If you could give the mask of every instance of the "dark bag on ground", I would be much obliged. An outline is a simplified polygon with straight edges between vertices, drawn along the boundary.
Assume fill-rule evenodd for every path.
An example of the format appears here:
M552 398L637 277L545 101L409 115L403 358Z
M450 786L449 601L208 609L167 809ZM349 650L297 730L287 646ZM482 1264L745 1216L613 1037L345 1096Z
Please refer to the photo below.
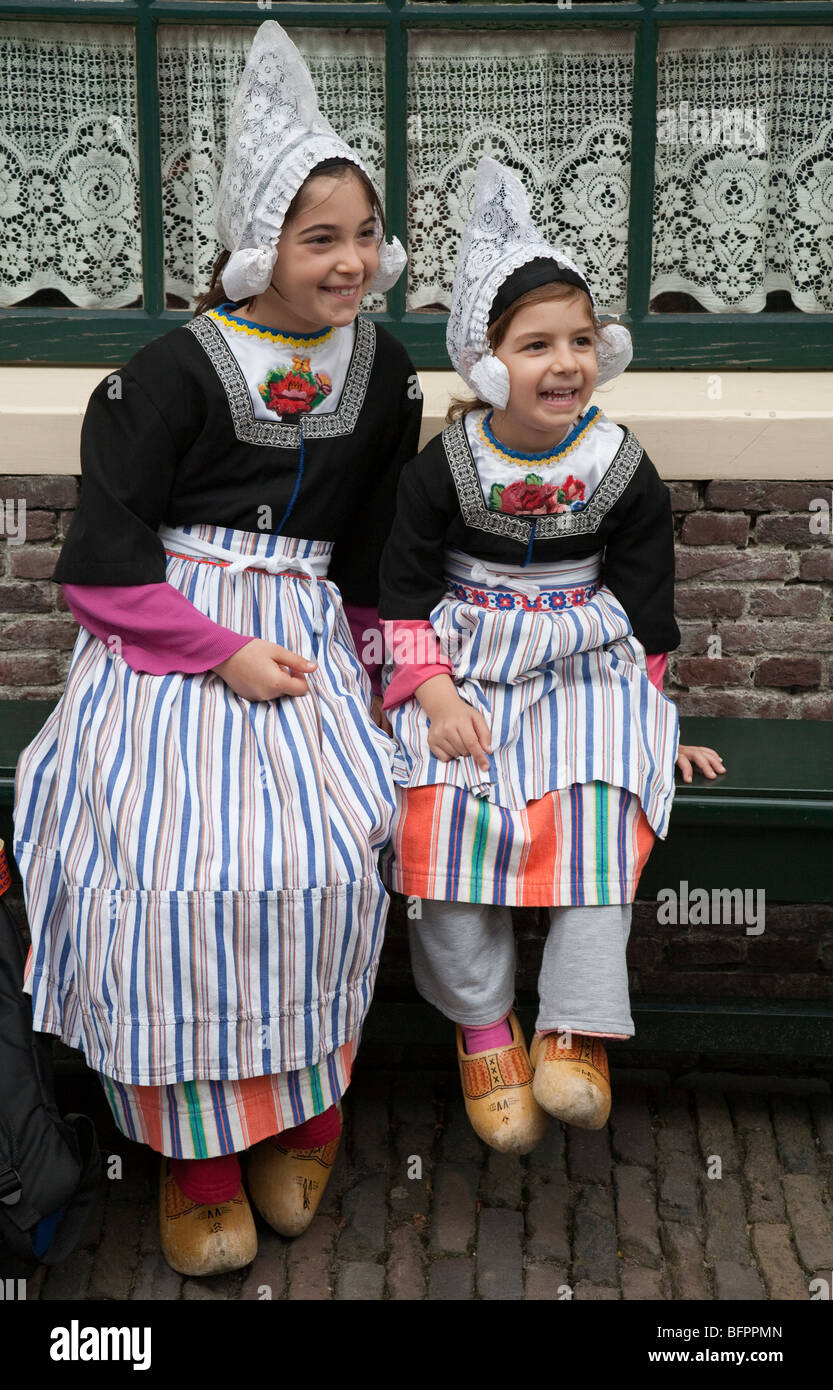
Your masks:
M102 1168L93 1123L83 1115L60 1116L55 1097L51 1056L51 1037L33 1032L31 1000L22 990L24 959L22 943L16 924L0 896L0 1276L19 1278L31 1274L40 1262L51 1265L67 1257L76 1245ZM0 840L0 894L9 881Z

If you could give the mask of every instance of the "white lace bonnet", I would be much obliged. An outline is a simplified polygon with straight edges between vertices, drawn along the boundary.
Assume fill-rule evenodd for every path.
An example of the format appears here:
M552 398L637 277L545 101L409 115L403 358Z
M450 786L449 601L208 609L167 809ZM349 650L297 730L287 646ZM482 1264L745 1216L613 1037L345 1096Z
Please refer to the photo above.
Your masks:
M222 272L222 285L235 302L267 290L277 256L276 245L288 206L315 165L329 158L346 158L370 175L356 154L337 134L320 111L311 76L299 51L277 21L266 21L257 29L230 115L226 154L216 202L215 221L221 243L232 253ZM379 266L369 289L385 292L396 282L408 258L396 237L379 247Z
M447 349L454 368L481 399L502 410L509 401L509 374L504 364L494 355L486 338L490 313L499 289L514 271L536 259L550 260L587 286L586 278L563 249L550 246L533 225L528 200L522 184L509 169L486 156L477 163L474 210L462 236L447 330ZM596 340L596 354L599 368L597 386L609 382L625 370L632 357L632 338L624 325L604 324L604 341Z

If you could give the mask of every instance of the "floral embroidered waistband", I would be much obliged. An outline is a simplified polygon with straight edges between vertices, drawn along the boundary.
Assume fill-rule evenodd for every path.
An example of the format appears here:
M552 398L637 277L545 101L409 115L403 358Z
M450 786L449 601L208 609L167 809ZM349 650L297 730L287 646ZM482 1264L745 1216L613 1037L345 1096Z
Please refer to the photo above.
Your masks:
M448 593L455 598L492 611L559 611L588 603L598 591L600 585L593 583L575 587L543 590L535 597L506 589L496 588L487 589L465 584L448 581Z

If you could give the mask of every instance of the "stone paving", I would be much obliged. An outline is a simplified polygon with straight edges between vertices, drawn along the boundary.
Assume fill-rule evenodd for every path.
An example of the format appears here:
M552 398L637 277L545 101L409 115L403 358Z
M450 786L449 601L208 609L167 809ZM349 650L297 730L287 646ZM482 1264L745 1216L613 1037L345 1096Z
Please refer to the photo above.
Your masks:
M159 1250L156 1208L157 1159L116 1134L96 1099L97 1085L84 1089L83 1102L95 1106L104 1155L122 1155L122 1177L104 1180L80 1246L65 1264L28 1280L29 1299L292 1300L796 1300L829 1295L833 1268L833 1099L827 1079L614 1069L614 1106L609 1126L598 1134L565 1129L554 1120L540 1148L525 1158L502 1156L484 1147L468 1127L455 1072L385 1071L360 1065L347 1100L345 1137L322 1208L309 1231L297 1241L284 1240L260 1222L260 1252L251 1266L233 1275L204 1280L184 1279L170 1271Z

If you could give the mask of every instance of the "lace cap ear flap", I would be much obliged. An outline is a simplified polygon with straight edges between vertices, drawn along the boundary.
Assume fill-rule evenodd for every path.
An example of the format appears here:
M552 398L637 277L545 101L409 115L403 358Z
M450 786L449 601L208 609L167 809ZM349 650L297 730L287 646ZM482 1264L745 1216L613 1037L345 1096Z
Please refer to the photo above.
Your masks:
M221 274L223 288L232 300L240 301L252 295L263 293L269 286L277 255L277 248L268 244L263 247L238 249L231 254Z
M394 236L390 242L383 242L379 248L379 266L370 283L369 291L384 292L390 289L399 278L407 263L407 255L398 238Z
M616 378L627 368L633 357L632 339L629 330L621 324L611 322L602 325L601 336L596 343L596 353L598 368L597 386L603 385Z
M468 381L480 398L499 410L505 409L509 401L510 389L510 377L506 366L492 352L489 348L468 371Z

